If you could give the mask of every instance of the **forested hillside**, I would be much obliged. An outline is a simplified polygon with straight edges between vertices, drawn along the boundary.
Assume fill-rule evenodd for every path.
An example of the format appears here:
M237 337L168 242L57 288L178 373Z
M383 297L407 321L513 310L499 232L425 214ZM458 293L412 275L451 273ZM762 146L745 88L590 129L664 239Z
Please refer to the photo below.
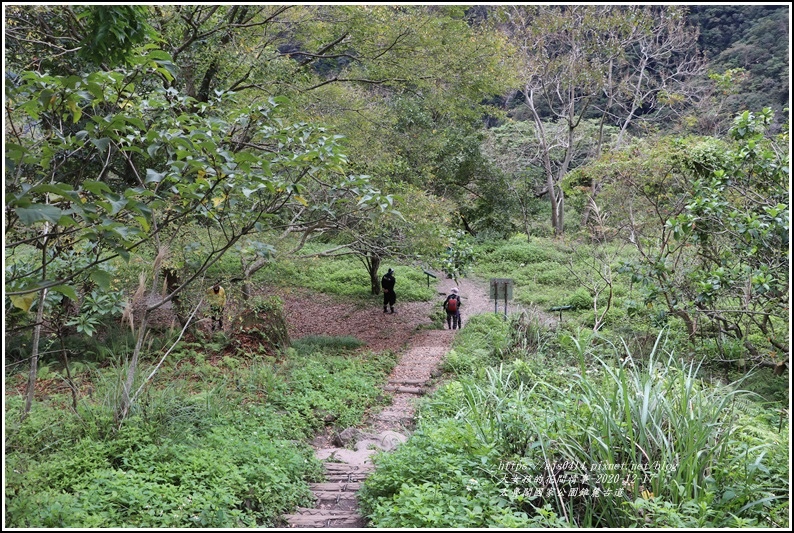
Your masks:
M26 5L4 4L4 428L5 527L277 527L312 498L307 483L323 481L322 464L312 455L311 440L361 426L388 403L387 378L418 329L445 329L438 295L464 278L504 280L504 314L468 316L413 419L399 428L408 440L394 453L377 456L377 469L360 489L362 512L371 527L790 527L789 447L790 253L790 5ZM397 272L398 317L387 316L381 276ZM333 328L335 313L349 315L376 312L356 333Z
M699 28L700 34L697 44L708 59L711 72L720 73L733 69L740 69L744 71L740 78L739 86L728 99L731 112L736 113L746 109L759 109L767 106L771 107L780 115L790 103L790 62L785 58L790 57L790 11L787 5L750 5L728 6L711 5L707 6L692 6L688 17L691 24Z

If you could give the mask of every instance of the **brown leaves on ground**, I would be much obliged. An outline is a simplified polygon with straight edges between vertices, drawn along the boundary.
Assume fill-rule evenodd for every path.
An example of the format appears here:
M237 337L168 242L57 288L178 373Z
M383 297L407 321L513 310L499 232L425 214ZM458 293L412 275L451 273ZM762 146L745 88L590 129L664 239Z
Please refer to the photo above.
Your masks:
M429 327L433 324L430 318L431 306L428 302L400 302L398 292L398 300L395 306L395 314L383 313L382 304L382 296L374 296L368 301L346 299L341 297L314 292L302 289L281 289L268 293L278 295L284 303L283 308L290 339L295 339L308 336L331 336L335 337L352 336L365 343L366 349L374 351L398 351L403 348L414 333L422 327Z

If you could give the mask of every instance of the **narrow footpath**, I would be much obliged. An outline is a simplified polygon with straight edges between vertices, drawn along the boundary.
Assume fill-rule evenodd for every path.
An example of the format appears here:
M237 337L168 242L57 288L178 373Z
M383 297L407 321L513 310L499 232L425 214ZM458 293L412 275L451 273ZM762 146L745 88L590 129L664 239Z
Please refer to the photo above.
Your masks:
M439 373L439 367L446 353L450 350L457 330L414 329L403 348L398 352L398 362L389 377L383 393L391 396L391 404L365 422L365 429L347 428L331 440L319 438L315 441L315 456L324 462L327 475L327 482L311 484L311 489L315 497L315 506L311 508L300 508L295 513L284 517L289 527L324 528L366 528L365 520L358 511L357 492L366 476L374 470L371 456L379 450L391 451L407 440L413 428L417 399L429 391ZM462 301L461 310L463 327L466 327L467 318L493 309L486 285L475 280L461 279L458 284ZM420 310L428 319L434 306L440 307L444 297L455 284L452 280L443 279L439 275L437 286L438 297L434 301L422 304ZM395 321L395 328L400 322L400 306L398 302L396 315L384 315L383 319Z

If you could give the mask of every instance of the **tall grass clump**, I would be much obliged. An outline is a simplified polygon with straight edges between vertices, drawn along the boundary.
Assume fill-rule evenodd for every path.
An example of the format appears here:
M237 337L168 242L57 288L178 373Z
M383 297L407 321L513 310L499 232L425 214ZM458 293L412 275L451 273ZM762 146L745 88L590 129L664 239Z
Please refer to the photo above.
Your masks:
M675 359L672 353L661 354L658 342L646 361L635 361L630 354L612 363L593 355L594 367L574 379L571 387L550 403L556 411L566 413L566 431L558 434L558 441L552 446L556 463L570 465L578 481L567 488L578 490L579 498L568 500L567 514L583 521L578 525L619 527L647 525L701 527L705 524L728 526L733 522L732 513L747 512L775 501L784 486L760 488L755 478L765 470L766 454L773 445L757 443L749 446L743 442L743 434L750 423L744 412L752 397L736 383L728 386L713 387L699 379L699 365ZM617 499L605 498L604 494L617 495Z
M396 453L377 457L378 470L366 480L363 500L375 527L673 527L682 528L762 526L788 527L788 436L781 416L773 416L736 382L728 386L701 379L701 365L680 360L664 348L660 335L649 353L634 357L625 346L620 350L589 331L554 346L532 322L523 333L510 326L494 344L503 347L500 358L481 359L481 369L457 375L420 404L418 430ZM474 335L454 348L464 354L485 350L485 335ZM487 504L498 514L482 512Z
M496 448L506 455L525 456L533 441L533 435L526 430L531 424L530 411L524 408L531 401L534 385L527 385L522 381L513 377L513 371L501 364L498 368L490 367L486 369L484 380L466 379L462 381L462 389L464 404L458 416L472 426L478 438L487 446Z

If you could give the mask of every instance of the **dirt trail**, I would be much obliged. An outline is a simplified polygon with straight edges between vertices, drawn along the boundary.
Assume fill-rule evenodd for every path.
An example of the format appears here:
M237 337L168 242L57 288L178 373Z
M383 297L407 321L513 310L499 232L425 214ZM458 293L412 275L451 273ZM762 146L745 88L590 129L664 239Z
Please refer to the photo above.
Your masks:
M373 470L371 456L379 450L390 451L406 440L411 431L417 400L429 389L444 356L450 349L457 330L426 329L435 306L440 309L445 295L457 285L462 300L461 309L463 328L471 316L493 310L486 283L472 279L450 280L437 273L437 298L430 302L401 303L399 299L399 278L396 287L397 299L396 314L384 314L379 306L364 308L351 304L326 302L324 312L304 308L287 295L283 295L291 339L306 335L353 335L366 343L369 350L394 350L398 355L398 361L389 378L383 393L391 395L391 405L370 417L363 428L349 428L336 435L318 435L314 443L316 457L325 462L328 482L311 485L316 501L314 508L303 508L285 518L290 527L325 527L364 528L365 522L358 512L355 494L366 475ZM311 319L319 316L327 318Z
M278 289L266 291L266 295L277 295L282 299L289 337L295 339L311 335L336 336L353 336L366 344L364 349L376 352L391 351L397 354L398 360L383 389L383 394L391 397L391 403L381 411L371 415L360 428L348 428L337 434L320 434L312 441L316 457L325 463L326 482L310 484L316 502L314 508L303 508L283 517L289 527L334 528L365 528L365 521L358 511L356 494L367 475L373 471L372 455L380 450L391 451L407 440L413 428L417 400L434 386L440 364L452 345L457 330L432 329L431 314L442 309L441 304L454 286L458 287L461 300L462 328L473 315L495 311L494 302L490 300L488 282L472 278L461 279L456 282L435 271L437 297L429 302L401 302L400 297L400 279L397 277L395 314L383 314L380 301L363 303L300 289ZM226 306L230 316L242 312L238 303L233 300ZM551 317L543 316L543 321L549 323L557 322ZM498 313L504 313L504 304L499 302ZM509 313L520 307L509 303ZM539 311L533 310L534 315L546 315Z
M386 390L393 393L391 405L371 419L370 423L374 429L397 431L407 434L413 426L413 418L418 397L425 393L430 385L445 355L451 348L457 330L423 330L412 336L409 343L399 355L398 363L391 373ZM458 286L461 298L461 309L462 323L464 328L469 317L492 310L486 287L480 282L470 279L461 279L456 286L454 280L442 280L437 285L438 298L433 302L427 304L427 314L431 314L433 304L441 309L441 303L453 287Z

